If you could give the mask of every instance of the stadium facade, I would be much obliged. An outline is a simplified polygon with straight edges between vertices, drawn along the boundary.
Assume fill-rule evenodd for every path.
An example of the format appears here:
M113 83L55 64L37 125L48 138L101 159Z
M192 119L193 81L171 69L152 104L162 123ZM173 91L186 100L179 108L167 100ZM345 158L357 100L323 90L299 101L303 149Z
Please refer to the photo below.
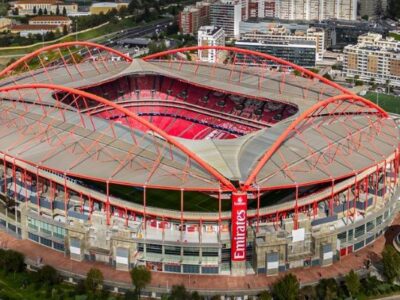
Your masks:
M254 273L272 275L291 268L327 265L374 242L388 228L397 212L400 135L396 119L374 104L307 70L272 56L243 49L220 47L196 47L172 50L138 59L133 59L105 46L84 42L72 42L44 47L16 61L0 73L0 179L0 226L10 233L65 253L73 260L103 261L125 271L137 264L145 265L153 271L192 274L225 274L237 276ZM212 64L198 61L195 53L211 49L218 51L222 61Z

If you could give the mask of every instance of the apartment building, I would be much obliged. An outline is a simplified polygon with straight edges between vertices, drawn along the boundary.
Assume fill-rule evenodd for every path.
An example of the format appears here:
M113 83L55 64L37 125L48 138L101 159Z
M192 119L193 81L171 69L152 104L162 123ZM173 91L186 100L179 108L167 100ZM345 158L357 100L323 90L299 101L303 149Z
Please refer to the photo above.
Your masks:
M348 77L353 78L356 76L362 80L368 82L372 80L377 83L385 84L388 83L392 86L400 86L400 43L392 38L383 38L381 34L369 33L360 36L356 45L349 45L344 48L344 52L345 56L344 61L344 71Z
M320 28L311 27L306 30L297 30L292 33L286 26L279 25L269 27L265 32L254 31L241 34L241 40L246 40L262 42L273 41L309 41L313 42L316 48L315 55L315 61L322 61L324 53L326 49L325 36L325 31Z
M233 0L221 0L210 5L210 24L217 27L223 28L225 32L227 38L239 38L240 34L239 27L240 22L243 16L242 9L243 5L241 1Z
M304 40L240 40L235 42L235 47L256 51L274 56L304 67L314 67L316 63L316 47L315 42ZM237 62L242 63L251 64L255 62L252 59L247 61L245 56L239 54L236 58ZM257 63L262 63L262 61L258 61Z
M335 19L352 20L356 20L357 16L357 0L249 0L249 16L261 18L268 17L272 17L287 20L323 20L335 18Z
M200 27L205 25L209 25L210 21L209 16L209 8L212 1L202 1L197 3L194 5L190 5L185 7L179 14L178 19L179 29L181 33L186 34L196 35Z
M213 26L202 26L198 32L198 46L225 46L225 33L223 29L219 27ZM217 54L222 52L214 49L207 49L205 50L199 50L198 53L199 59L202 61L213 63L217 62L219 58Z

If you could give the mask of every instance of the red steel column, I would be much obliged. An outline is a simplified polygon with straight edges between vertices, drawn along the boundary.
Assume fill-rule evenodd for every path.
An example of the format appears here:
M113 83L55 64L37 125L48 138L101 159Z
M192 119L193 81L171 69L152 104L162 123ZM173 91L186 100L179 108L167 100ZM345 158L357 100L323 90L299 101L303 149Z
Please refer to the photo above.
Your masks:
M110 207L109 190L109 182L107 179L106 186L106 195L107 199L106 206L106 219L107 225L110 225Z
M246 271L245 260L246 262L246 250L247 242L246 244L247 230L247 193L239 192L235 193L232 193L232 197L231 199L232 203L231 220L231 253L232 271L232 275L245 275Z

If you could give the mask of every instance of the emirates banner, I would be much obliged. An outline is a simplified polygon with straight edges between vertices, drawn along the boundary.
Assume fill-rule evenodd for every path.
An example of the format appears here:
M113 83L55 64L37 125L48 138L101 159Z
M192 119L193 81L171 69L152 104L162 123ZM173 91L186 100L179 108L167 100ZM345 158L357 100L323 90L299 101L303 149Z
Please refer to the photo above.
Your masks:
M247 217L247 194L232 194L232 211L231 226L232 230L231 255L231 261L245 261L246 257L246 239Z

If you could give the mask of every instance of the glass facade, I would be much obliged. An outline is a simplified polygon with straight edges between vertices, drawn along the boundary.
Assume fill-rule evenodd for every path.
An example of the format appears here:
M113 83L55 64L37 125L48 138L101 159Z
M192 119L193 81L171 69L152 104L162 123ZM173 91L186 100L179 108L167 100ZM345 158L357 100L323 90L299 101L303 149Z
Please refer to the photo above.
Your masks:
M235 43L235 46L241 48L256 51L267 54L272 55L304 67L314 67L316 63L316 47L312 45L308 42L303 44L304 43L293 44L289 43L285 43L278 41L273 41L266 43L259 42L247 41L242 40ZM254 56L248 58L241 54L237 54L237 61L245 63L250 64L254 63ZM262 58L256 63L263 63Z

